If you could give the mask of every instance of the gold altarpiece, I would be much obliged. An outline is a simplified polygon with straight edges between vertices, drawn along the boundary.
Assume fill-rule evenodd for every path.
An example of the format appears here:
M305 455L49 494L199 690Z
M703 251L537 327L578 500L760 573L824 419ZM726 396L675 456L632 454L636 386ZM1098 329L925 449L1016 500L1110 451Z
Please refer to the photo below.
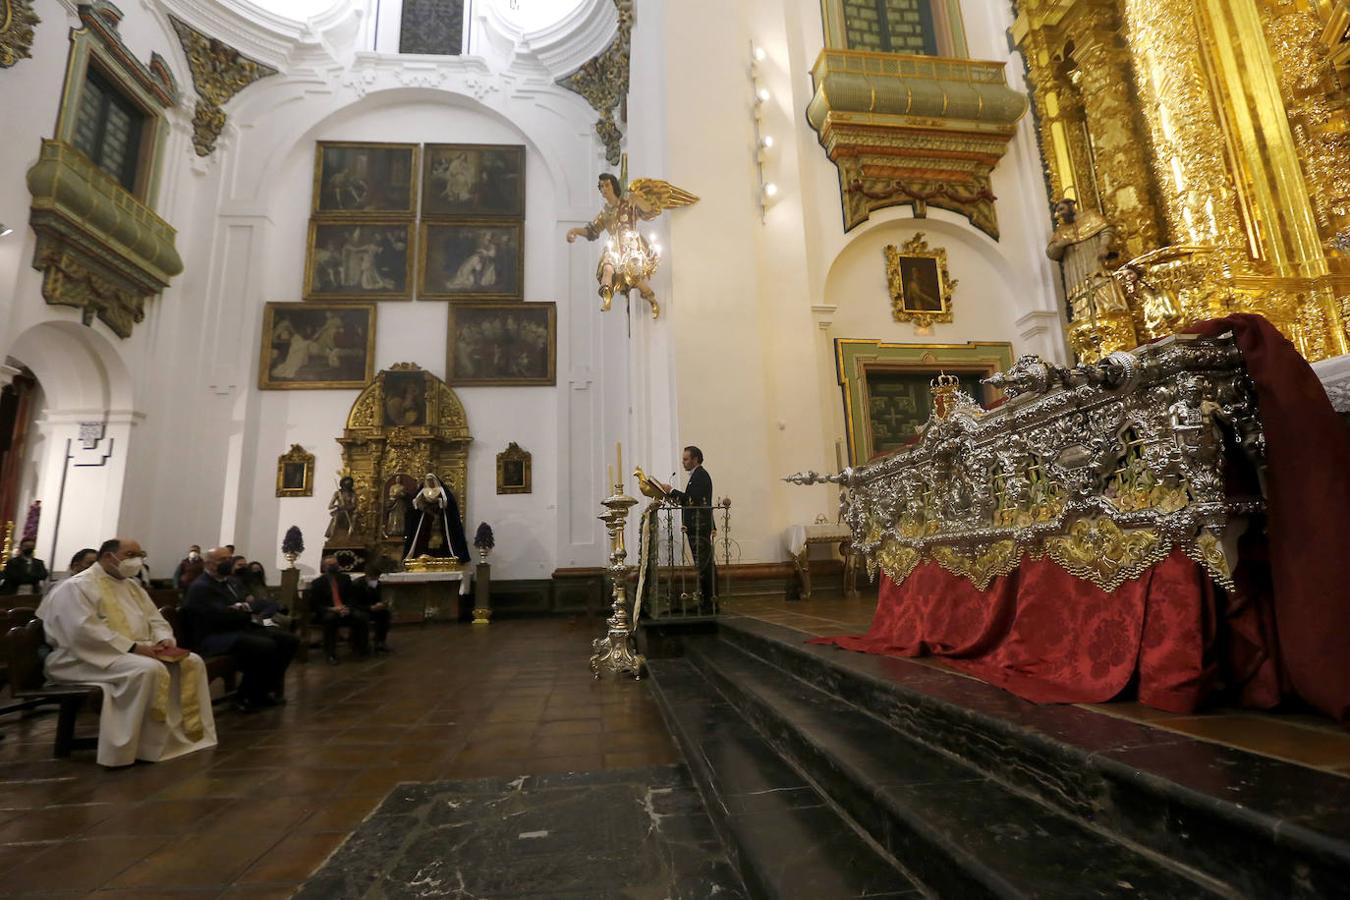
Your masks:
M1232 312L1258 312L1271 319L1310 361L1346 353L1350 307L1350 92L1346 88L1345 35L1350 9L1345 0L1022 0L1012 35L1026 60L1049 189L1103 215L1118 230L1120 249L1115 272L1130 306L1120 329L1088 334L1098 323L1074 322L1069 332L1076 351L1090 358L1170 333L1186 323Z
M379 373L364 387L351 408L341 438L343 469L340 475L350 475L354 481L358 504L353 535L329 540L327 550L349 547L363 556L382 554L392 559L402 559L404 536L396 526L397 513L391 505L391 492L399 483L415 492L426 473L435 473L453 494L467 520L467 459L471 437L462 403L452 388L439 378L411 363L400 363Z

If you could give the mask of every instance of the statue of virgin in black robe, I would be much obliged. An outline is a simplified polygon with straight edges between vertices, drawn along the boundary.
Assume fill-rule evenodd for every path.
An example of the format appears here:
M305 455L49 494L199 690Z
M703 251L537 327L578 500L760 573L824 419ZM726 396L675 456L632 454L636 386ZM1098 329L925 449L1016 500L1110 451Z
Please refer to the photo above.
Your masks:
M461 562L469 562L470 556L457 503L453 495L433 473L425 475L423 487L413 498L413 511L405 531L404 560L414 559L424 555L435 558L455 557Z

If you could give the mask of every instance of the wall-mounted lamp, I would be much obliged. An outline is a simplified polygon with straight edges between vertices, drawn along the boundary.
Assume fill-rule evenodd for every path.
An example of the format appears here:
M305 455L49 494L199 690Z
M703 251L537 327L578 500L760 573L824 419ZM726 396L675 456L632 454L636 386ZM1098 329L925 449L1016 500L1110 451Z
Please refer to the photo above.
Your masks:
M0 237L6 236L12 233L13 229L7 226L0 222Z
M760 64L766 60L767 54L763 47L758 46L752 42L750 72L754 94L754 101L752 109L755 126L755 153L757 172L761 188L759 197L761 206L761 221L763 221L768 207L779 191L778 186L767 179L766 166L768 160L768 151L774 147L775 143L773 136L765 132L764 115L772 95L761 79Z

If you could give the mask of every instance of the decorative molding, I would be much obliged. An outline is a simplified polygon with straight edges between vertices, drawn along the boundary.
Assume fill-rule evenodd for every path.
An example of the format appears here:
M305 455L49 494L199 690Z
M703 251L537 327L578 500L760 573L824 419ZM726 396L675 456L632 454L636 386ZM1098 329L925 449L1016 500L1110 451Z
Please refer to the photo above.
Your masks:
M924 218L929 205L955 212L995 239L999 237L990 173L1004 154L1027 107L1027 97L1007 86L1003 63L844 50L825 48L811 70L816 93L807 108L807 119L839 173L845 231L853 229L877 210L894 205L911 205L916 218Z
M30 224L37 236L33 267L43 272L42 294L49 304L79 308L86 326L97 317L122 338L130 337L133 325L144 319L144 301L167 287L171 277L183 272L183 264L175 247L176 232L172 227L79 152L59 142L44 139L39 159L27 173L27 183L33 198Z
M611 165L619 165L621 156L620 146L623 134L615 118L624 116L621 108L629 92L631 37L633 22L633 0L613 0L618 13L618 30L614 38L602 53L586 62L576 72L556 81L558 85L582 96L601 115L595 124L595 130L606 149L606 160Z
M179 38L188 61L197 95L193 118L193 145L198 156L207 157L213 152L227 120L223 107L231 98L257 80L277 74L277 69L245 56L232 47L199 31L171 14L169 19Z
M0 68L12 67L22 59L30 58L35 26L42 20L33 12L31 0L0 0Z

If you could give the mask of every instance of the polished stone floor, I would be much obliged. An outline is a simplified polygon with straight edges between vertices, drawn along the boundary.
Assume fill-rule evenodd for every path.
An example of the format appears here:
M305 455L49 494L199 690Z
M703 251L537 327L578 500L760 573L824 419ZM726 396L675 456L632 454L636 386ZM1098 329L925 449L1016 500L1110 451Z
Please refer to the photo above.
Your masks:
M598 620L539 619L501 622L485 627L445 624L396 628L390 638L397 654L330 667L318 661L292 667L286 708L246 716L221 710L217 717L220 746L184 759L110 772L97 767L90 751L61 762L50 757L55 716L0 720L0 895L55 892L136 897L288 897L400 783L604 771L675 763L679 759L645 683L592 680L587 669L591 640L604 629Z
M1187 715L1168 713L1133 702L1115 702L1082 706L1099 713L1124 718L1159 729L1180 733L1199 739L1350 777L1350 733L1330 720L1317 715L1291 712L1269 713L1223 708ZM805 601L789 602L760 598L724 601L723 609L727 614L742 615L791 628L813 636L866 633L877 603L874 590L855 599L824 595ZM958 675L964 674L942 664L940 660L925 658L908 660L915 665L936 666Z

